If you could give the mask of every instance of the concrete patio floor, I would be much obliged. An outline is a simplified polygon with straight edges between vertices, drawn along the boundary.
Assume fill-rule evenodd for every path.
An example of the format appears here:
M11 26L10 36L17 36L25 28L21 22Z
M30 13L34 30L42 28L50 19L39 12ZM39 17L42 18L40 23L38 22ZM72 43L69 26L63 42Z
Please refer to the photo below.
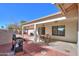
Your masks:
M50 46L55 49L69 53L69 55L76 56L77 54L77 44L76 43L72 43L60 41L57 41L49 43Z

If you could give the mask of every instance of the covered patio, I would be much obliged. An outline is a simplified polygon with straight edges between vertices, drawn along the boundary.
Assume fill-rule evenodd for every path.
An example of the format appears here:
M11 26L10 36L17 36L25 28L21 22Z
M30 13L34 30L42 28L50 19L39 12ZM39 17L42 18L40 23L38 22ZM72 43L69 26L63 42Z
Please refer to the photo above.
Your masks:
M39 43L43 45L43 44L47 45L47 46L52 48L53 49L57 49L55 50L60 51L68 53L68 55L77 55L77 5L75 4L56 4L61 7L59 8L63 11L61 12L59 12L55 14L44 17L37 19L34 21L28 23L21 28L24 29L24 26L26 28L29 33L33 33L34 35L35 36L30 36L30 40L31 38L34 43ZM59 29L61 28L62 29L64 30L61 32L60 31L61 34L55 32L57 30L53 31L56 33L53 33L52 30L53 30L52 27L56 27L54 29L60 28ZM23 30L22 33L22 34L25 38L27 36L23 34ZM41 29L42 28L44 29ZM30 30L32 31L29 31Z

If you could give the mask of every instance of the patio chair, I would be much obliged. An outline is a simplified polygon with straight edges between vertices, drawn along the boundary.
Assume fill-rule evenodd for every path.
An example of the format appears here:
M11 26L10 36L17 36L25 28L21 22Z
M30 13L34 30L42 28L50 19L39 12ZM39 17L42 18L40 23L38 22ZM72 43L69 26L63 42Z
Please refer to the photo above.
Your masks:
M50 41L51 43L51 36L48 34L44 35L42 35L40 36L41 40L43 40L47 45Z

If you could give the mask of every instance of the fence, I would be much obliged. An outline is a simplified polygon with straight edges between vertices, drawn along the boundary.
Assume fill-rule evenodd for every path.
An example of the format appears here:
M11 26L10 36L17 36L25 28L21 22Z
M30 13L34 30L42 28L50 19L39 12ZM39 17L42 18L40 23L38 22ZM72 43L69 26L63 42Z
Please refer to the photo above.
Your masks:
M12 32L8 30L0 29L0 45L5 44L11 43L12 39L11 41L12 37Z

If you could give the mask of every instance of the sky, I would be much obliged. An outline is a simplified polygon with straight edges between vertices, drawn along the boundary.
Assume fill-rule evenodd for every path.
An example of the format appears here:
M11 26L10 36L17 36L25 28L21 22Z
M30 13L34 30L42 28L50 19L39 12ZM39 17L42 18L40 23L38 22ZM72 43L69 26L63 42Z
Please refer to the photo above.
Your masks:
M28 22L38 18L43 17L48 15L53 14L59 11L59 10L56 6L56 5L49 3L3 3L5 4L1 3L3 4L0 3L0 29L2 25L3 26L4 26L5 29L7 25L10 24L17 23L21 21L22 20L24 20Z

